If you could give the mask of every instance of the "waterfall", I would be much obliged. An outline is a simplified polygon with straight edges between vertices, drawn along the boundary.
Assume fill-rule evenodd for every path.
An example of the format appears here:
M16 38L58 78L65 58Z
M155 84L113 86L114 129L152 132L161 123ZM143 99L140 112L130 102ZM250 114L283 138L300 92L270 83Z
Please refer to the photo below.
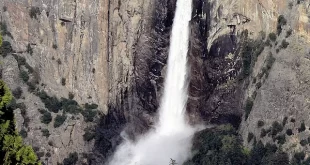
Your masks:
M179 165L183 163L189 158L192 143L191 140L196 129L190 126L187 122L185 116L186 105L188 96L188 77L187 59L189 35L189 22L191 18L192 0L177 0L177 4L170 42L170 47L168 61L168 67L165 82L165 87L159 110L159 120L154 129L141 137L135 143L127 141L120 145L109 164L112 165L169 165L170 159L176 160Z

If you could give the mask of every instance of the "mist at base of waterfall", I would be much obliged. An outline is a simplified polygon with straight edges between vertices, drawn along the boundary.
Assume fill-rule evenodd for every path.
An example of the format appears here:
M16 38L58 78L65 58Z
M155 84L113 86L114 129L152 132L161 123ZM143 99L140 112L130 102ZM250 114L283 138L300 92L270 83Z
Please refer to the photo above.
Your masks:
M152 130L148 133L144 135L137 139L137 143L127 140L120 145L117 150L109 164L112 165L169 165L171 159L176 160L177 163L180 164L184 163L191 156L191 152L192 140L193 134L200 128L194 128L188 125L184 127L183 126L183 130L178 130L169 134L165 134L159 129Z

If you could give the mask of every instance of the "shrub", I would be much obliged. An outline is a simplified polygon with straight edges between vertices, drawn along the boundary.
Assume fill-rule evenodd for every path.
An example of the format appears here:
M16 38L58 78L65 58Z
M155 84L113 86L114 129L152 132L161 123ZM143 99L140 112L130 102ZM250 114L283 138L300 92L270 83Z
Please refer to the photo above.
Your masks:
M46 108L50 111L56 113L58 113L61 108L61 104L58 99L54 96L52 97L48 96L46 92L42 90L43 91L38 92L37 94L40 98L43 103L44 103Z
M27 132L24 128L22 129L21 130L19 133L23 138L26 138L27 136Z
M88 109L86 109L82 111L82 115L84 116L84 120L87 122L93 122L94 121L94 117L97 115L97 111Z
M285 134L281 134L283 135L279 135L274 139L278 140L278 144L283 144L287 141L286 140Z
M0 55L1 53L3 57L5 57L9 54L13 52L13 50L10 42L6 41L4 41L3 40L2 45L0 48Z
M95 138L95 133L89 129L85 129L85 132L83 136L84 141L90 141Z
M64 78L62 78L61 81L62 86L65 86L66 84L66 79Z
M289 29L287 32L285 37L288 38L290 35L291 37L292 31L292 29Z
M306 123L302 122L300 128L298 128L298 131L299 133L305 131L306 129L305 124Z
M98 105L93 103L91 104L86 103L85 106L86 109L97 109L98 107Z
M274 121L272 124L271 134L273 137L283 130L283 126L280 124L278 123L280 122Z
M76 114L80 113L82 110L78 104L75 100L65 99L67 98L61 98L61 105L65 113Z
M293 2L289 2L288 7L289 5L289 9L292 9L293 7Z
M16 99L20 99L22 95L23 91L22 91L21 87L17 87L15 90L14 89L12 93L13 95Z
M254 135L251 131L249 134L248 132L248 136L247 138L248 144L254 137Z
M20 78L25 82L27 82L29 80L29 76L27 71L21 71L20 74Z
M27 53L30 53L28 54L33 55L33 50L30 44L31 43L28 43L27 48Z
M293 118L292 117L290 121L293 123L295 123L297 121Z
M280 15L278 18L277 30L277 34L280 35L282 31L282 26L286 25L287 23L287 21L283 15Z
M34 18L37 19L37 16L41 14L41 12L39 8L40 7L33 7L33 5L30 9L30 10L29 14L32 19Z
M269 35L269 39L274 42L276 41L277 37L275 33L270 33Z
M53 141L49 141L48 144L50 146L54 146L54 145Z
M245 110L245 119L247 119L252 109L253 105L254 104L252 99L250 98L249 97L246 101Z
M276 59L274 58L272 54L269 54L268 58L267 59L267 63L266 66L268 72L272 67Z
M282 123L282 124L284 127L287 123L288 117L284 117Z
M298 152L294 154L294 158L295 160L294 161L299 164L303 161L305 157L305 153L303 152Z
M2 36L7 36L13 39L13 38L12 34L8 31L7 24L4 22L0 22L0 27L1 33L0 34L4 35Z
M59 47L55 44L54 43L52 47L54 48L52 49L57 49Z
M30 81L26 83L28 86L28 91L31 93L35 91L36 89L36 84L32 81Z
M282 48L286 49L288 46L289 44L285 39L283 40L282 41L280 48Z
M51 157L51 153L49 152L48 152L44 155L47 157Z
M70 153L68 158L65 158L63 161L63 165L75 165L78 160L78 156L77 152L73 152L75 153Z
M60 59L57 59L58 66L59 65L63 64L62 63Z
M95 69L94 67L92 70L93 75L94 74L96 70Z
M15 55L13 55L17 62L20 69L21 66L26 64L26 59L23 57Z
M55 118L54 124L54 128L58 128L59 127L64 123L67 118L67 116L63 114L64 115L57 115Z
M265 122L264 124L264 121L260 120L257 122L257 127L259 128L263 126L264 126Z
M49 130L47 129L42 129L41 132L42 132L42 136L49 137L50 135Z
M6 12L7 11L7 7L5 6L3 6L3 12Z
M52 117L51 113L45 110L43 110L43 114L41 111L42 115L41 118L41 122L45 124L48 124L52 121Z
M68 96L70 100L73 100L75 96L74 95L72 92L69 92Z
M262 84L263 83L259 82L256 84L256 88L259 89L261 88Z
M287 129L286 134L289 136L293 135L292 129Z
M306 146L308 143L308 141L304 139L305 140L301 140L300 142L301 146Z

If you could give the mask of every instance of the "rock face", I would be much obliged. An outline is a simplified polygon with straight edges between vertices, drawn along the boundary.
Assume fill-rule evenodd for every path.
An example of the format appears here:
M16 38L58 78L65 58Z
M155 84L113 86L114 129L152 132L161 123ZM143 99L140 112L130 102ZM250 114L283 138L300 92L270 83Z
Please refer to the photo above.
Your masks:
M2 58L2 76L12 90L20 86L23 91L23 98L17 99L17 103L24 102L30 125L26 127L22 110L16 110L17 126L21 130L27 128L28 136L24 141L34 146L40 146L39 151L50 152L52 157L42 156L42 161L54 164L61 162L72 152L79 152L81 165L87 158L84 153L92 153L90 164L102 164L121 141L120 133L124 129L132 139L146 131L156 120L156 112L160 102L168 53L170 33L177 0L161 0L155 1L133 0L114 1L104 0L56 0L52 1L22 0L2 0L0 4L0 22L6 23L8 34L3 39L11 43L14 53ZM310 123L306 117L308 110L307 86L308 88L309 51L307 47L310 41L309 10L309 0L294 2L287 0L246 0L193 0L193 8L189 49L190 81L187 111L191 123L210 123L215 124L230 123L240 128L240 132L245 139L250 131L259 139L261 128L256 128L258 120L264 120L266 129L277 117L279 122L285 117L299 119L295 124L289 123L284 127L295 129L304 121L307 127ZM69 115L65 123L60 128L54 128L50 125L42 124L37 109L44 108L42 101L32 92L27 91L28 85L22 81L19 75L22 70L29 70L29 66L35 70L30 79L39 78L39 89L59 98L68 98L69 92L75 95L74 99L81 105L88 103L96 103L102 115L98 115L95 123L84 122L82 115ZM266 46L252 64L251 74L241 80L244 67L244 58L241 54L245 47L245 33L249 40L267 41L264 35L277 31L278 16L283 14L287 21L277 39L278 44L272 43L270 47ZM259 76L272 53L275 61L268 75ZM290 146L307 136L307 132L294 135L285 146L292 153ZM83 140L84 130L90 128L96 131L96 139L89 142ZM253 110L245 118L244 105L248 98L254 99ZM283 39L289 42L288 51L279 49ZM51 133L50 137L43 139L41 129L48 129ZM20 65L21 60L15 57L24 57L28 65ZM286 33L291 29L293 34L287 38ZM298 144L296 150L306 149ZM47 141L55 141L55 145L49 145ZM53 119L60 113L52 113ZM272 139L262 139L265 143ZM248 147L252 144L245 143Z

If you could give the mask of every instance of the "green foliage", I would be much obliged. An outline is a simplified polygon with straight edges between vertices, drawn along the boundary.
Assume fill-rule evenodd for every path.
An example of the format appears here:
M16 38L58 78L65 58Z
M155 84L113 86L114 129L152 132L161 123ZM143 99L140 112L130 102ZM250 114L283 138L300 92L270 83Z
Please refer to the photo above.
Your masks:
M86 109L97 109L98 107L98 105L93 103L91 104L86 103L85 106Z
M249 165L289 165L289 158L287 154L279 150L276 145L267 143L265 146L260 140L258 143L253 143L253 148L251 151L246 149L242 147L241 141L237 133L233 128L224 130L218 127L217 128L209 129L198 132L195 136L193 140L193 150L194 156L183 165Z
M0 98L1 96L0 101L0 116L5 113L4 111L6 110L5 106L7 106L9 104L13 97L12 98L12 94L10 90L5 83L1 80L0 81L0 95L1 93Z
M67 116L63 114L64 115L57 115L55 118L54 124L54 128L58 128L59 127L64 123L67 118Z
M293 135L292 129L287 129L286 134L289 136Z
M50 136L49 130L47 129L42 129L41 131L43 136L48 137Z
M38 92L37 94L40 98L41 100L44 104L47 109L52 112L57 113L58 113L61 108L61 104L58 99L54 96L53 97L49 96L46 92L42 90L43 91Z
M269 39L274 42L276 41L277 37L275 33L270 33L269 35Z
M9 106L8 108L9 103L12 99L12 95L10 91L1 79L0 81L0 96L1 100L0 105L1 109L0 110L1 114L0 119L0 164L7 165L16 164L35 165L39 165L38 159L33 150L30 146L27 146L22 143L22 137L18 135L16 129L15 131L15 126L13 110ZM28 133L23 129L20 134L25 137Z
M288 46L289 44L285 39L283 40L282 41L280 48L282 48L286 49Z
M243 47L241 51L241 55L243 63L242 74L241 80L247 77L251 74L252 70L252 67L257 59L258 56L263 52L265 45L265 43L261 40L256 40L246 39L243 45Z
M82 111L82 115L84 116L84 120L87 122L93 122L94 121L94 117L97 115L97 111L96 110L86 109Z
M263 128L261 131L261 133L260 137L262 138L266 136L268 132Z
M5 6L3 6L3 12L6 12L7 11L7 7Z
M290 121L293 123L295 123L297 121L293 118L292 117Z
M4 22L0 22L0 29L1 33L0 34L3 36L7 36L13 39L13 38L12 34L8 31L7 24Z
M248 143L254 138L254 134L251 132L248 133L247 141Z
M298 164L302 164L300 163L304 160L305 156L305 153L303 152L298 152L294 154L294 157L293 162Z
M28 54L33 55L33 50L30 44L28 44L27 47L27 53L30 53Z
M264 126L265 122L264 124L264 121L260 120L257 122L257 127L259 128Z
M289 29L287 32L285 37L287 38L291 36L292 32L293 32L292 29Z
M283 15L280 15L278 18L277 30L277 34L280 35L282 31L282 26L286 25L287 23L287 21Z
M37 16L41 14L40 8L39 10L39 7L33 7L33 5L30 9L30 10L29 14L32 19L36 19L39 17Z
M72 92L69 92L68 96L70 100L73 100L75 96L74 95Z
M58 48L57 44L53 44L52 48L53 46L53 49L57 49Z
M45 124L49 124L52 120L52 116L51 113L45 110L42 109L38 111L42 114L41 118L41 122Z
M90 141L95 138L95 133L90 129L88 128L84 130L85 132L83 136L84 141Z
M28 72L23 70L23 71L20 72L20 77L24 82L28 82L29 78Z
M17 99L20 99L22 95L23 91L22 91L21 87L17 87L14 91L13 89L13 93L12 91L14 97Z
M6 41L4 41L3 40L2 45L0 48L0 55L1 53L3 57L5 57L9 54L13 52L13 50L10 42Z
M64 87L66 84L66 79L64 78L61 79L61 83Z
M58 66L59 65L63 64L62 63L60 59L57 59Z
M254 103L252 99L253 98L249 98L246 100L245 109L245 119L246 121L249 115L252 110L252 106L253 108Z
M197 133L194 139L193 150L198 151L190 160L185 163L185 165L202 165L206 164L210 165L225 164L235 164L241 165L246 163L246 156L243 151L245 151L241 145L241 141L235 130L230 126L222 126L214 129L207 129Z
M61 103L62 109L63 109L65 113L76 114L80 113L82 110L78 104L75 100L65 99L67 98L61 98Z
M284 117L282 123L282 124L284 127L287 123L288 117Z
M278 142L278 144L282 144L282 145L286 142L286 138L285 134L281 134L283 135L279 135L274 138L274 142L276 139Z
M26 138L28 134L26 130L25 129L21 129L20 133L18 134L20 134L22 138Z
M75 153L70 153L68 158L65 158L63 161L63 165L75 165L76 164L78 160L78 156L77 152L73 152Z
M306 123L302 122L300 128L298 128L298 131L299 133L305 131L306 129L305 124Z
M308 143L309 142L305 139L304 139L300 141L300 143L302 146L306 146Z
M3 40L2 34L0 32L0 48L2 46ZM0 28L0 30L1 30L1 29Z
M279 122L275 121L272 123L271 134L273 138L275 136L283 130L283 127Z

